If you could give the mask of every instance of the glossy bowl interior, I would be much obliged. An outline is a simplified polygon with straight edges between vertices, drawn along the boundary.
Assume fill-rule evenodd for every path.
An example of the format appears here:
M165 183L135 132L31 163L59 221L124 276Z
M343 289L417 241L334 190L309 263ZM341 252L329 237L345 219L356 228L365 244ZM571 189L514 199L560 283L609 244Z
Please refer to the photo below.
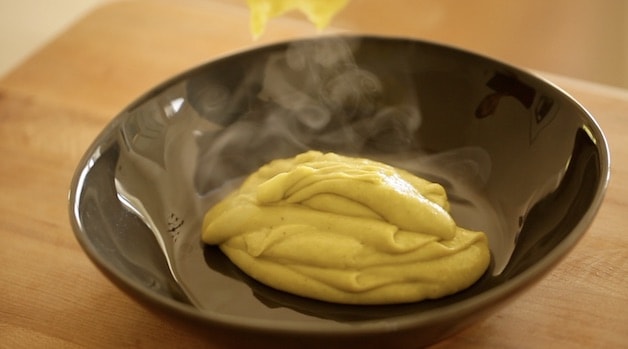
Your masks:
M370 347L410 347L433 343L481 319L542 277L566 255L588 228L600 205L609 177L609 154L604 135L591 115L575 100L556 87L533 74L475 54L427 42L395 38L346 36L326 37L275 44L221 58L181 74L150 91L118 115L93 143L78 167L70 192L70 216L79 242L96 265L121 288L152 306L181 316L205 327L215 341L242 344L242 338L253 338L256 345L343 346L349 344ZM374 158L406 169L445 185L452 202L452 214L461 226L487 231L494 261L486 275L466 291L437 300L386 306L354 306L331 304L297 297L262 286L241 273L217 249L202 246L198 229L203 212L228 183L233 183L271 159L292 156L309 148Z

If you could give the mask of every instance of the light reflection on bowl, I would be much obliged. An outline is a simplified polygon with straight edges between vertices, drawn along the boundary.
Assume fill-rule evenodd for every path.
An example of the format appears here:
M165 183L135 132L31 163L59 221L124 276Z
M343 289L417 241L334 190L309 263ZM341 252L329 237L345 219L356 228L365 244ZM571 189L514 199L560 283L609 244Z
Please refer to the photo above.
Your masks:
M71 187L70 212L76 236L90 258L114 282L133 296L201 325L217 342L240 343L246 337L260 345L403 347L431 344L485 317L550 271L572 248L591 223L604 196L609 174L609 152L602 132L591 115L567 94L544 80L520 69L474 54L426 42L394 38L346 36L296 41L257 48L210 62L174 78L155 88L122 112L94 142L79 165ZM490 272L469 289L447 298L410 304L366 307L335 305L289 295L257 283L239 271L216 248L204 248L199 241L201 215L224 190L272 158L288 157L307 149L317 149L377 159L407 169L446 186L452 203L452 214L462 227L487 231L494 260Z

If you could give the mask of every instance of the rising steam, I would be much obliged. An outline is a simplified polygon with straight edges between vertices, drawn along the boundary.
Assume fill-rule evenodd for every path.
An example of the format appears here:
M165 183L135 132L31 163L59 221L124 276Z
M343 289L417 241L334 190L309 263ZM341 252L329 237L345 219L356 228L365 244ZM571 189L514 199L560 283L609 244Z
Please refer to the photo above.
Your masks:
M204 136L202 140L201 169L198 174L197 183L201 192L206 191L230 178L247 174L266 162L276 158L289 157L309 149L339 152L349 154L405 151L414 147L416 133L421 123L421 117L415 99L391 104L384 95L386 88L376 74L357 65L352 52L360 47L358 42L350 43L341 39L299 42L292 45L283 53L271 55L267 60L260 75L260 81L246 81L251 84L260 84L257 88L239 84L238 89L255 92L255 101L244 98L252 106L241 112L229 126ZM234 102L234 96L240 96L238 101L242 102L241 92L212 84L211 95L216 97L217 102L208 102L205 94L204 105L219 105L223 111L226 104ZM217 115L219 123L223 116Z

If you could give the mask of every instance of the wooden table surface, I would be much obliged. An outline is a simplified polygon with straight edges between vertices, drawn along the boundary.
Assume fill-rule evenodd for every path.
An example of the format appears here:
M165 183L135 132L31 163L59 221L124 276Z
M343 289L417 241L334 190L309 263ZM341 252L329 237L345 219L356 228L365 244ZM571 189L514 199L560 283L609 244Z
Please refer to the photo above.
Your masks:
M248 13L243 7L216 1L195 1L165 2L144 0L112 3L91 13L39 51L0 81L0 265L0 348L64 347L217 347L172 319L157 315L129 298L101 274L82 251L75 239L68 220L67 196L70 180L80 157L97 134L116 113L146 90L172 75L220 55L267 42L314 34L311 25L296 18L278 20L260 41L253 43L248 32ZM628 114L628 91L558 76L544 75L570 93L595 115L607 135L612 154L612 178L605 200L593 225L572 253L542 281L493 316L436 346L475 348L499 347L564 348L620 347L628 345Z

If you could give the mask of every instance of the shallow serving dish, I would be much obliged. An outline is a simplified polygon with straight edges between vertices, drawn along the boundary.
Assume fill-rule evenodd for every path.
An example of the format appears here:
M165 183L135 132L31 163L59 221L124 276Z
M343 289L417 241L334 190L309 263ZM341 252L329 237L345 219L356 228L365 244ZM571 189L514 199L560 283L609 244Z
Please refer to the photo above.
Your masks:
M70 189L70 215L77 238L92 261L117 285L151 307L173 313L205 329L211 339L225 344L268 346L295 344L302 346L416 347L432 343L484 318L545 275L571 250L590 225L602 201L609 177L609 153L605 138L593 117L575 100L556 87L533 74L481 56L437 44L398 38L343 36L300 40L262 47L218 59L184 73L156 87L120 113L96 139L79 164ZM265 287L244 275L215 248L204 247L200 241L200 224L204 211L246 175L271 159L292 156L310 148L372 158L409 170L445 185L452 203L452 214L461 226L487 232L493 257L490 269L474 286L453 296L418 303L382 306L337 305L301 298Z

